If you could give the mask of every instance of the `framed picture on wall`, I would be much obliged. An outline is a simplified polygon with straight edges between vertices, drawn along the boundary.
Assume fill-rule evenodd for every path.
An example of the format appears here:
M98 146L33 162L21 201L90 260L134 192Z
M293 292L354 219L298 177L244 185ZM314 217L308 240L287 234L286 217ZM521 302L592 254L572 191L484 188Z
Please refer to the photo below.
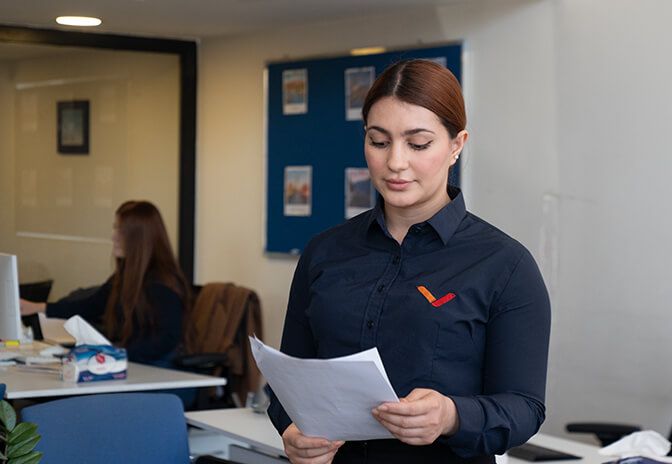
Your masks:
M88 100L74 100L72 101L61 101L57 102L57 150L59 154L89 155L89 127L90 105Z

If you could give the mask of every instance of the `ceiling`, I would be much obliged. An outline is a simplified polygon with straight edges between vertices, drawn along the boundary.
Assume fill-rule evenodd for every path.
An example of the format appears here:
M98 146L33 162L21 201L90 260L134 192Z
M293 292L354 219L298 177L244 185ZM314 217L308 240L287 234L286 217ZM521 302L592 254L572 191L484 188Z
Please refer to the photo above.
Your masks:
M0 5L0 24L65 29L54 22L55 17L63 15L79 15L100 17L103 21L102 26L93 29L97 32L180 38L198 38L231 35L260 29L277 28L299 23L346 18L384 13L394 11L464 2L468 0L1 0Z

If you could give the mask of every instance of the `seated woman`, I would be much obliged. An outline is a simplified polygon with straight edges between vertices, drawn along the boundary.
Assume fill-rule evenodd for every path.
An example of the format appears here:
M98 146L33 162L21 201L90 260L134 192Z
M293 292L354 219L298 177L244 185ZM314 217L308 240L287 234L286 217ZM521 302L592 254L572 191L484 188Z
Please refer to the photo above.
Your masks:
M122 204L116 211L112 237L116 268L114 273L98 290L82 299L72 300L62 300L56 303L37 303L21 300L21 312L24 316L44 311L48 317L63 318L79 315L89 322L101 328L114 345L126 347L129 361L168 367L182 340L183 322L190 306L190 289L172 252L164 223L158 210L152 203L145 201L129 201Z

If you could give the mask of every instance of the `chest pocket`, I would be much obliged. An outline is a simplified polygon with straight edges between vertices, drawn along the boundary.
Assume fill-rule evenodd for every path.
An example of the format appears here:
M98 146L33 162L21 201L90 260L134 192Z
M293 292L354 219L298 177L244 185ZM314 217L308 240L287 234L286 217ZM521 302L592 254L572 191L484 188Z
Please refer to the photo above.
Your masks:
M433 316L439 326L433 359L432 374L432 382L439 387L454 384L453 380L457 375L465 383L471 378L475 383L471 386L476 388L480 375L474 376L475 372L480 372L484 362L486 327L486 320L482 317L480 309L472 307L467 292L458 293L452 301L434 309Z
M473 379L473 388L478 382L481 375L474 375L474 371L481 372L485 345L485 324L479 310L470 303L470 298L459 291L454 291L455 296L446 298L440 291L440 286L436 286L435 295L424 295L415 288L409 289L398 295L391 295L390 304L386 306L386 311L383 323L388 327L381 327L378 341L384 363L394 365L396 369L388 370L391 381L400 395L405 395L416 387L433 387L443 391L450 391L457 377L461 379L460 383L470 383L469 379ZM437 306L432 305L432 301L438 301Z

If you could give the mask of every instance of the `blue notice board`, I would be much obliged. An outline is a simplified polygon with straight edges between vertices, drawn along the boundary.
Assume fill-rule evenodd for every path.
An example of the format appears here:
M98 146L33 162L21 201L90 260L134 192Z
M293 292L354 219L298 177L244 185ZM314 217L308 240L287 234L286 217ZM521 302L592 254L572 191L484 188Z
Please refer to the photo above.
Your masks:
M438 59L461 80L461 44L404 50L364 56L347 56L270 64L268 68L267 183L266 252L299 254L314 235L346 220L345 191L346 187L345 168L366 168L363 150L364 138L362 117L348 121L348 101L346 95L346 72L350 76L370 72L378 75L391 64L404 59L419 58ZM451 174L451 183L459 186L459 161ZM313 183L307 187L300 183L307 170L308 166ZM350 118L355 114L351 107Z

